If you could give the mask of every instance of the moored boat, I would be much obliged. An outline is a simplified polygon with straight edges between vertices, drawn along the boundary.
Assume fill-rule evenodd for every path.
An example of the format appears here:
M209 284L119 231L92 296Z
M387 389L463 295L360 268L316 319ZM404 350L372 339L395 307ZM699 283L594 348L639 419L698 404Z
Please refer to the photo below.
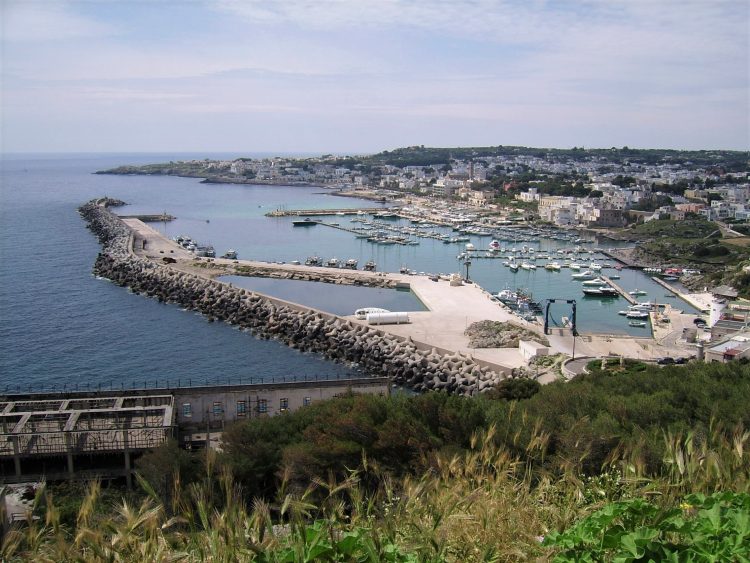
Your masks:
M619 292L615 289L611 287L607 286L601 286L599 287L586 287L582 290L584 294L588 296L599 297L619 297Z
M317 222L319 221L312 220L312 219L308 217L302 220L296 220L292 221L293 226L298 227L302 227L313 226L319 223Z
M597 287L608 286L608 285L602 278L598 277L593 279L587 280L582 281L582 286L587 287Z
M230 259L232 260L237 259L238 255L237 251L233 249L228 249L221 257L221 258L226 259Z
M585 270L585 271L578 273L572 275L571 277L572 279L581 281L582 280L590 280L595 278L596 277L592 271L590 270Z
M630 310L632 311L628 311L628 312L625 316L630 319L648 319L649 317L649 313L644 311L636 311Z

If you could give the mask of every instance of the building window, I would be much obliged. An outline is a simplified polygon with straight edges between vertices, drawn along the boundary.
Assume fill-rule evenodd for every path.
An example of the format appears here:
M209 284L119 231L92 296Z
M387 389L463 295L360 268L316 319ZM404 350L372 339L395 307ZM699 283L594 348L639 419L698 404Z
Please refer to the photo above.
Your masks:
M289 402L288 398L281 398L280 401L280 411L284 411L288 410L289 406Z
M214 402L213 403L213 411L212 411L214 416L221 416L223 413L223 406L222 402L218 401Z
M182 408L182 413L183 417L187 418L192 417L192 408L191 403L183 403Z
M237 416L240 417L245 417L246 415L246 406L247 404L245 400L242 400L237 402Z
M309 406L311 403L311 397L304 397L303 400L303 405L305 406Z
M267 399L259 399L258 402L258 412L262 414L267 413L268 409L268 403Z

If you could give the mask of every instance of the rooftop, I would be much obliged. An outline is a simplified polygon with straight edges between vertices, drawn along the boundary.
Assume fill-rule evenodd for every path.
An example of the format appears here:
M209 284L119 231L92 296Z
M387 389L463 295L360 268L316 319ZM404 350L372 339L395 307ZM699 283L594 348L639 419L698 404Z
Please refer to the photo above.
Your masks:
M54 455L67 453L98 452L148 449L160 445L170 433L173 422L173 400L171 395L152 395L49 400L10 401L0 402L0 457Z

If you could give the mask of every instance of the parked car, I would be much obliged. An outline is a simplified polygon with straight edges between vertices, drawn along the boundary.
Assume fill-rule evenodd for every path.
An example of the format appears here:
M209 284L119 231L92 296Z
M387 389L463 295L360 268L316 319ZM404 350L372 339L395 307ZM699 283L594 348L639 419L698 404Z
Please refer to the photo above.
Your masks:
M664 357L657 360L657 364L662 365L669 365L674 364L676 363L674 359L670 357Z

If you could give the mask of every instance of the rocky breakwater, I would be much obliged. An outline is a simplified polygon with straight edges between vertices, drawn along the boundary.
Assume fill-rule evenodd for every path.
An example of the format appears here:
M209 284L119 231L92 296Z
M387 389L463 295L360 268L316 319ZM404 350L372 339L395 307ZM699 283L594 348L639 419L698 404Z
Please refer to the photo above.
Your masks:
M390 377L393 382L407 386L417 391L435 390L464 395L472 395L488 390L499 382L504 376L477 364L470 358L459 354L441 355L435 349L425 350L410 339L405 339L353 322L270 299L252 292L210 279L179 271L134 255L131 250L132 231L115 215L92 200L78 210L103 246L94 266L94 273L134 292L202 313L211 321L223 321L243 328L262 338L275 338L294 348L320 354L332 360L357 364L370 374Z
M329 283L341 285L348 285L387 288L393 289L399 286L399 282L382 274L373 274L367 275L361 272L353 272L342 269L329 269L304 267L300 268L281 268L274 266L265 266L257 264L243 264L234 267L229 273L236 275L252 277L260 277Z

